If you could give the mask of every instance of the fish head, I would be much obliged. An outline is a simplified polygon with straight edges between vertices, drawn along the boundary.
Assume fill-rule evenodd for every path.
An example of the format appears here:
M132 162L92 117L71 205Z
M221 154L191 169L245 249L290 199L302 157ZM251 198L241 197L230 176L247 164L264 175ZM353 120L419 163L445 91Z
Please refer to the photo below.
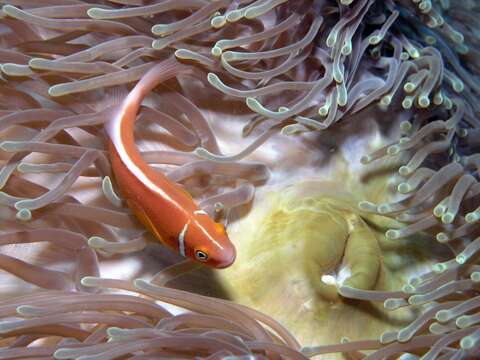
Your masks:
M229 238L226 230L223 224L216 222L206 213L200 210L195 212L184 235L185 251L185 255L195 261L214 268L225 268L231 265L234 261L236 257L236 251L235 247Z

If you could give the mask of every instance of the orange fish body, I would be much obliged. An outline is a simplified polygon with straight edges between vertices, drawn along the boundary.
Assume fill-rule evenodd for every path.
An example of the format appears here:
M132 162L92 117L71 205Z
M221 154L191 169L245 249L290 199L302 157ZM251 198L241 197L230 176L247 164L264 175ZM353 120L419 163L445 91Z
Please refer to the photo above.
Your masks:
M205 212L198 208L191 196L184 190L165 176L149 167L136 149L133 134L133 127L137 112L144 97L152 88L167 76L173 76L174 72L164 68L172 65L170 59L157 65L143 77L123 102L118 111L105 126L109 138L108 147L113 171L116 183L123 197L132 211L147 229L153 233L155 237L184 256L215 268L223 268L233 264L236 252L222 224L216 222Z

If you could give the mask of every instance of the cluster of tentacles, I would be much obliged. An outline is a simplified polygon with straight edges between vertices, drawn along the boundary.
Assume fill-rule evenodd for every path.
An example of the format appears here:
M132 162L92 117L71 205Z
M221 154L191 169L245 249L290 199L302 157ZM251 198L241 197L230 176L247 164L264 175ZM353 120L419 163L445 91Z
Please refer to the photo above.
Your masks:
M426 358L459 359L480 352L480 267L477 262L480 251L480 153L480 121L479 36L475 21L480 11L475 1L386 0L295 1L281 0L181 0L169 1L118 0L100 1L62 0L0 0L0 59L2 75L0 86L0 219L0 246L45 242L67 250L76 266L68 273L37 265L0 253L0 268L48 290L1 304L0 358L49 358L113 359L131 355L132 360L198 356L211 359L253 353L265 357L304 358L323 353L341 352L353 358L377 359L405 353ZM159 61L173 57L193 70L162 85L149 95L139 113L139 133L146 124L159 123L168 149L142 152L147 161L184 186L213 217L228 217L229 211L251 201L255 186L269 179L265 164L244 160L274 134L295 135L311 131L323 131L363 111L376 112L381 122L391 112L401 114L403 137L361 159L369 167L390 156L403 164L399 169L398 199L388 204L359 203L362 210L396 218L406 226L386 232L387 239L393 240L426 231L451 250L452 260L441 263L395 292L362 291L344 286L338 289L342 296L361 300L382 301L388 310L411 305L421 307L422 315L404 329L384 334L380 339L302 348L280 325L264 315L228 302L180 292L139 280L134 283L99 279L98 256L140 250L146 245L142 230L117 197L110 181L110 167L104 150L102 125L135 82ZM255 138L236 154L224 154L205 114L214 98L217 107L246 118L241 136ZM111 204L104 207L80 201L71 194L79 178L103 179L103 192ZM174 316L154 301L160 300L192 310L193 314ZM113 293L89 294L91 285L126 290L136 294ZM46 174L55 186L46 187L35 174Z

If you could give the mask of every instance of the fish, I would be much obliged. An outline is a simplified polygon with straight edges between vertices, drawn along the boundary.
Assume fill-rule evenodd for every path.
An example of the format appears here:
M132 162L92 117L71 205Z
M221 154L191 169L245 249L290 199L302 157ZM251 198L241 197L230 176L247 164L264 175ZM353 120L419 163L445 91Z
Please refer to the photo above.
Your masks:
M199 208L190 194L179 185L171 181L163 174L154 170L144 161L135 145L134 136L134 125L137 113L143 100L148 93L160 83L181 73L189 71L189 67L180 63L176 59L172 58L158 63L145 73L112 114L109 120L104 124L107 135L108 150L115 182L122 196L133 213L139 220L158 240L185 257L213 268L225 268L231 265L236 257L236 248L230 240L223 224L216 222L203 210Z

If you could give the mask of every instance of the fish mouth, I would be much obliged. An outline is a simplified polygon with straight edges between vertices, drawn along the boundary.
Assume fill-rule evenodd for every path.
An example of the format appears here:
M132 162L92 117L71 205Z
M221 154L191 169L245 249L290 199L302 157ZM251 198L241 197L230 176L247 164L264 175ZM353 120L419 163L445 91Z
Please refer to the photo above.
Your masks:
M236 251L234 248L230 253L228 257L223 258L216 266L217 269L223 269L228 267L232 265L234 262L236 258Z

